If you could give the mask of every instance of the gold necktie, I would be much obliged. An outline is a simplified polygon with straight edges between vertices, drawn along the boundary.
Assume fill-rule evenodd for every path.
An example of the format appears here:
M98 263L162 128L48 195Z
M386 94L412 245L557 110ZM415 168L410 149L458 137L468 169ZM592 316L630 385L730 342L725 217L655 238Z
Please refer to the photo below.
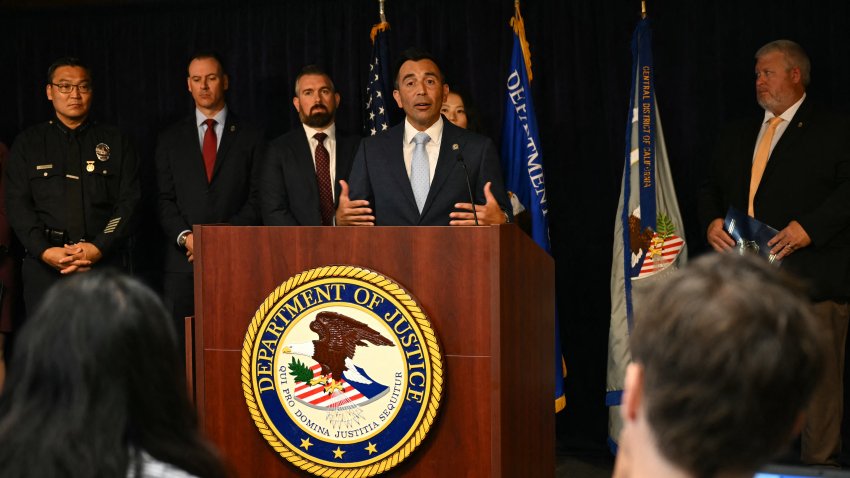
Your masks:
M749 191L748 215L754 218L754 197L761 181L770 153L772 140L777 127L784 120L778 116L769 120L769 125L762 138L758 146L752 166L751 180Z

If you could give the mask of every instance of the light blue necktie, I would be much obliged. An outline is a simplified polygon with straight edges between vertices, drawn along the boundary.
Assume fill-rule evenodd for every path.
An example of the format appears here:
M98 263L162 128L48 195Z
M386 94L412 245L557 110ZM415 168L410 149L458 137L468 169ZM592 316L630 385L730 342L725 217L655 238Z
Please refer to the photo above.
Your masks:
M425 145L431 138L424 132L418 132L413 139L415 145L412 157L410 181L418 209L421 215L430 187L430 172L429 161Z

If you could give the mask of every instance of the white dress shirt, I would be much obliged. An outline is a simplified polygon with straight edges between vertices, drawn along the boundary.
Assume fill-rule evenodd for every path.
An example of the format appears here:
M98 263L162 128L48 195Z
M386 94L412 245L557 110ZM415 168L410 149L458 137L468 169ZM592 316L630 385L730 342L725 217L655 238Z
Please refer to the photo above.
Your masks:
M785 131L789 126L791 121L806 97L806 92L800 99L779 116L784 120L777 125L770 147L770 151L771 155L775 146ZM769 125L769 121L776 116L773 113L765 109L765 111L763 122L758 136L755 145L753 153L753 160L754 162L756 152L761 141Z
M429 162L429 185L433 180L439 156L440 145L443 129L443 120L441 116L434 124L424 131L431 139L425 144ZM409 121L405 118L405 123L403 139L403 153L406 170L409 178L410 177L413 151L415 147L413 140L415 136L419 131L411 125Z

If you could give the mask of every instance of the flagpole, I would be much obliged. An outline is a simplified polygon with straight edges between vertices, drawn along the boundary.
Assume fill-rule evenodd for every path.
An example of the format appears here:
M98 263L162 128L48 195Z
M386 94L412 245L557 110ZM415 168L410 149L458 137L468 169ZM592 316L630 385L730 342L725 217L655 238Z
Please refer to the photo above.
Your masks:
M533 77L531 66L531 57L530 48L525 35L524 23L520 11L520 0L514 0L515 8L515 16L511 18L510 24L516 34L519 38L524 59L529 83L532 81Z
M389 113L386 109L389 90L387 83L389 79L389 52L387 32L390 27L385 15L385 0L378 0L380 22L374 25L369 34L372 46L372 50L369 65L369 73L366 90L366 103L365 108L366 112L364 133L372 135L387 130L390 123Z
M386 19L385 10L385 0L379 0L379 15L380 21L378 24L374 25L370 33L370 39L374 45L376 35L380 32L385 31L389 29L389 25Z
M646 2L647 1L643 0L641 2L641 18L644 19L646 18L647 14L646 6ZM383 3L383 0L380 1Z

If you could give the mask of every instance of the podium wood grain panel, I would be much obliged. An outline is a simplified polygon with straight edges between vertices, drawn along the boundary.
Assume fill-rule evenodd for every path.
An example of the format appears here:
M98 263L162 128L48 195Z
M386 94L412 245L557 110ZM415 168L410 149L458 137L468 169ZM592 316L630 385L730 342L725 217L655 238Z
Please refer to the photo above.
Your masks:
M304 476L266 444L250 417L242 392L240 365L242 344L247 327L261 302L289 277L309 269L334 264L356 265L384 273L414 295L428 315L439 336L447 372L439 416L426 440L412 456L384 476L460 477L551 476L554 472L554 402L553 397L554 299L553 260L514 227L432 227L414 228L250 227L196 226L196 402L204 429L242 477L267 476Z

